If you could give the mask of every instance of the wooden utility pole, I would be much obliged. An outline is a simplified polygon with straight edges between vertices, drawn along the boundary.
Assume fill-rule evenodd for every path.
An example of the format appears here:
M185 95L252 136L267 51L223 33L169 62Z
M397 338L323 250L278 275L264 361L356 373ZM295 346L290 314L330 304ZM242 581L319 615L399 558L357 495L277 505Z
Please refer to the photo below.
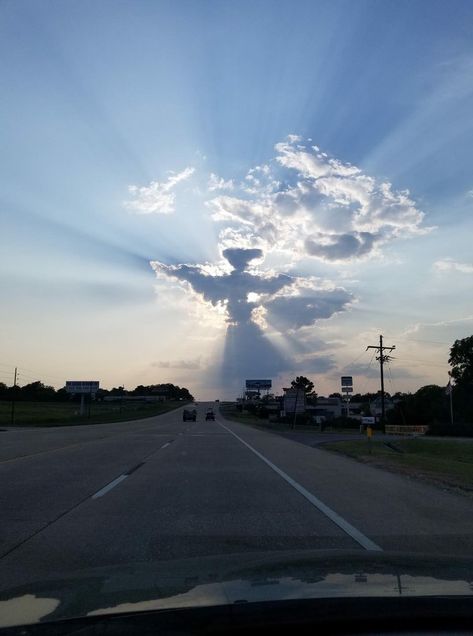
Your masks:
M385 403L384 380L384 370L383 366L385 362L389 361L391 359L389 355L384 355L384 351L392 351L395 349L395 345L390 347L383 346L383 337L384 336L380 335L379 345L373 346L368 346L366 350L371 349L377 350L379 354L376 358L380 363L381 392L381 421L383 433L385 432Z

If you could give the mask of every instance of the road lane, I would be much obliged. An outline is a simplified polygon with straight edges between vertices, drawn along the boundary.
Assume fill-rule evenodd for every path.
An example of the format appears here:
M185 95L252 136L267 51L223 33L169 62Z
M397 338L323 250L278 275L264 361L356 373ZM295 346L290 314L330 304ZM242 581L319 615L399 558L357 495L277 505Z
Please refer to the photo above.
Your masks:
M37 454L52 453L60 450L122 435L127 435L131 432L147 431L151 425L175 420L174 413L182 414L183 406L175 410L152 417L136 420L111 423L68 426L7 428L0 431L0 464L4 462L27 458ZM166 419L169 414L171 420Z
M316 494L321 500L385 550L424 552L428 553L465 555L473 553L473 506L470 498L455 494L404 476L394 474L318 448L313 448L269 432L221 419L228 427L311 492Z
M351 537L312 504L286 480L231 433L235 434L369 539L387 550L459 554L471 554L473 547L473 521L470 501L437 489L297 442L217 417L217 422L203 420L206 406L200 404L198 422L182 422L182 411L165 414L132 429L86 443L0 465L0 504L3 514L0 536L9 553L0 560L0 587L6 587L51 576L66 576L91 567L180 559L188 557L294 549L362 549Z
M309 549L357 549L356 543L262 463L230 434L211 422L182 423L176 417L175 427L181 426L182 435L176 435L172 443L153 455L133 473L99 498L88 498L26 541L0 561L1 581L9 584L38 580L52 575L64 576L80 569L101 566L176 559L198 556L267 550ZM133 438L129 438L126 445L121 438L122 452L131 451ZM90 453L90 444L73 452L80 454ZM143 437L154 435L152 427Z
M85 444L67 444L67 431L61 430L57 431L58 440L52 440L52 449L43 448L43 452L22 457L22 450L17 442L16 449L18 456L0 463L0 509L2 513L2 522L0 526L0 556L4 554L56 520L148 456L158 450L185 428L181 409L158 417L128 424L128 430L110 427L105 437L92 430L81 433L90 437ZM88 427L96 430L96 425ZM74 437L76 431L70 431Z

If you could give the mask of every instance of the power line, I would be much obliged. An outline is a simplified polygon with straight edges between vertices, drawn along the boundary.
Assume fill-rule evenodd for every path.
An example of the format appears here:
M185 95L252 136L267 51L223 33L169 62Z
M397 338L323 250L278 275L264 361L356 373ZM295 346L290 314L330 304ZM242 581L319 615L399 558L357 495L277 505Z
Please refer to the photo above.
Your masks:
M361 394L365 393L365 388L367 385L369 378L368 379L368 374L375 357L375 352L373 352L370 360L368 364L362 365L366 367L365 379L361 386L361 388L357 392ZM366 353L366 349L365 351L362 353Z
M425 365L426 364L430 366L435 366L439 367L444 368L448 365L444 364L440 364L434 363L428 360L418 359L407 358L403 358L403 357L399 358L397 356L392 358L403 362L415 362L420 363Z
M403 336L396 335L396 340L405 340L409 341L425 343L432 344L437 344L442 345L451 346L452 342L438 341L423 339L411 338Z
M340 372L344 370L348 367L352 365L360 359L366 352L366 350L360 354L353 360L340 369L339 370Z

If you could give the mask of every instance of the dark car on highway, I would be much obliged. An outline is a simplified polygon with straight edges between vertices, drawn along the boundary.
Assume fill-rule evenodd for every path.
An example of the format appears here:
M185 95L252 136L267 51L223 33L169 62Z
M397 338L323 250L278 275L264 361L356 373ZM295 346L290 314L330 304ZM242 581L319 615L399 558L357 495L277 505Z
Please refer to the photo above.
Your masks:
M184 409L183 414L183 421L196 421L197 413L196 409Z
M209 410L206 414L205 420L215 420L215 415L213 411L211 410Z

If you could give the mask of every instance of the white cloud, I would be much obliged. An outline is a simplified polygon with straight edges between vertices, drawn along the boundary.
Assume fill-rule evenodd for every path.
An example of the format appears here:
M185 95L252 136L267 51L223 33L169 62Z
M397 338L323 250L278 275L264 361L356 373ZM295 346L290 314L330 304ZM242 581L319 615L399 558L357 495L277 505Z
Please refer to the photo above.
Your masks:
M207 185L209 191L211 192L219 190L234 190L234 183L232 179L225 181L222 177L218 177L215 173L211 173Z
M446 258L434 262L433 267L436 271L441 272L448 272L455 271L469 274L473 273L473 264L457 262L450 258Z
M129 209L137 213L144 214L172 214L175 209L175 197L174 188L181 182L189 178L196 170L192 167L187 167L182 171L177 173L171 172L167 180L163 182L156 181L152 181L146 186L129 185L128 190L133 198L125 202L125 206Z
M381 254L381 246L395 239L412 237L432 230L423 226L424 214L417 206L408 191L395 191L390 183L377 181L357 167L330 157L316 146L303 145L300 137L291 134L286 141L276 144L276 156L273 162L249 170L243 182L232 196L220 195L207 201L213 220L221 224L220 242L222 246L259 247L267 253L275 250L292 254L294 261L309 255L321 260L342 262Z

